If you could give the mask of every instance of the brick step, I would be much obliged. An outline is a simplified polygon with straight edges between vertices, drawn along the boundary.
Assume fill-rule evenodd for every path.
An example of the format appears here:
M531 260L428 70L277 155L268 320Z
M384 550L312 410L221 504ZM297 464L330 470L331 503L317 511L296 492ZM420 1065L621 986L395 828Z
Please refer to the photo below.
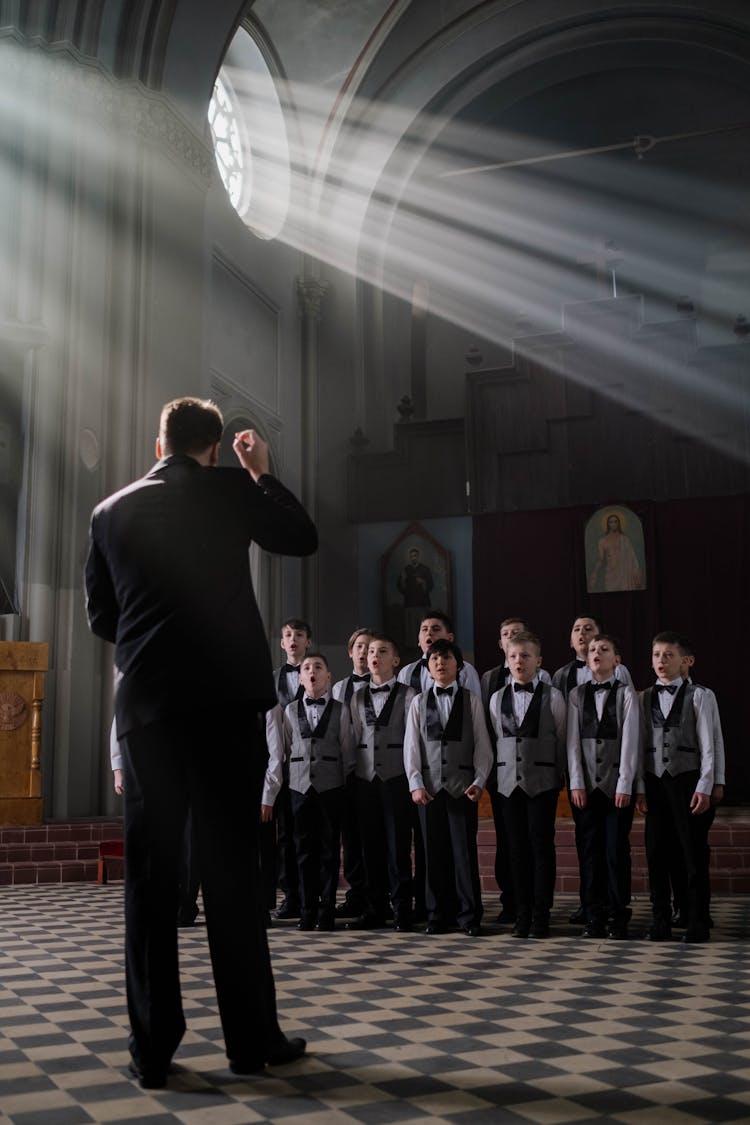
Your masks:
M77 841L84 842L97 842L101 840L121 839L123 833L122 820L118 818L61 822L51 822L39 825L27 826L0 827L0 846L13 844L18 845L42 844Z
M71 841L22 844L18 843L0 843L0 864L29 862L34 863L44 863L52 861L84 860L99 859L99 841L89 841L71 840Z
M709 832L711 889L716 894L750 894L750 818L733 810L721 810ZM572 818L557 818L555 839L557 866L556 891L562 893L577 893L579 888L579 874ZM492 820L482 820L479 827L478 840L480 878L483 894L494 895L498 890L494 875L495 839L494 826ZM644 820L637 816L631 834L632 889L635 894L649 891L644 837Z
M95 882L97 878L98 859L79 860L75 859L53 861L33 862L0 863L0 885L22 885L43 883Z

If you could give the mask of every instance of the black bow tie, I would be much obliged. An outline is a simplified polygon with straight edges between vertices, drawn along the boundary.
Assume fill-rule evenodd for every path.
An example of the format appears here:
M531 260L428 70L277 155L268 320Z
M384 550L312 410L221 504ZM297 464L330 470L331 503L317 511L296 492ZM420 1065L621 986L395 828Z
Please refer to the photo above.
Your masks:
M370 672L362 675L352 674L351 679L352 683L361 682L370 682Z
M657 693L666 692L673 696L678 690L678 685L674 684L666 685L657 683L655 686Z
M610 689L612 685L611 681L604 682L597 682L592 684L594 692L604 690Z
M315 698L305 697L304 701L305 705L310 706L325 706L326 700L322 697Z
M514 681L513 687L514 691L519 693L523 692L527 692L533 694L535 689L533 683L522 684Z
M575 660L575 664L576 668L581 668L586 666L587 662L587 661L577 658Z
M391 689L390 684L384 684L386 685L372 687L370 688L371 694L384 693L389 693Z
M436 687L436 695L453 695L453 690L452 686L447 688L440 687Z
M282 666L281 671L284 673L299 673L300 670L299 665L294 665L287 663Z

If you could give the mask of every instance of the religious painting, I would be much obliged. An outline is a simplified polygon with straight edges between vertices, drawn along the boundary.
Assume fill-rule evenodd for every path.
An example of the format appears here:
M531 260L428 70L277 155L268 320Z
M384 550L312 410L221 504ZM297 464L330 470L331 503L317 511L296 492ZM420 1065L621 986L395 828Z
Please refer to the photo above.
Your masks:
M399 536L382 557L383 619L386 631L406 650L416 649L421 620L431 608L442 611L452 618L451 558L449 552L419 523L411 523Z
M599 509L588 520L585 531L585 551L588 593L595 593L645 590L646 586L645 552L642 522L631 509L621 505L610 505Z

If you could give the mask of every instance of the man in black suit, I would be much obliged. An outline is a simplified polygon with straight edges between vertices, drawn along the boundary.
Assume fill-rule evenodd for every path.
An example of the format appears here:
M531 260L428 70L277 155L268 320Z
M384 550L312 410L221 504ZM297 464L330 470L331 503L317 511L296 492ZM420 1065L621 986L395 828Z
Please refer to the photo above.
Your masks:
M85 577L89 623L94 633L116 644L117 687L115 709L124 767L126 973L132 1070L146 1088L164 1086L172 1057L185 1030L180 991L177 949L178 870L187 810L192 809L217 999L230 1066L235 1073L251 1073L301 1056L305 1040L287 1039L279 1029L260 884L257 838L264 767L264 711L276 702L268 645L251 584L248 551L253 540L267 550L294 555L311 554L317 547L317 531L296 498L269 473L268 446L251 429L235 435L233 447L242 468L218 468L217 461L224 420L211 402L186 398L164 406L155 450L159 461L147 475L102 502L93 513Z

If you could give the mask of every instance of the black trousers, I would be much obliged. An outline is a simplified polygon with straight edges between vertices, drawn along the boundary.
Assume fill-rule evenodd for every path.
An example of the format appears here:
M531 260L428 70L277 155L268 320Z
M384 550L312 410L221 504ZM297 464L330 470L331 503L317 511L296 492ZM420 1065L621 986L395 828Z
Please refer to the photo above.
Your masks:
M505 824L518 913L531 914L540 919L547 919L552 906L556 873L556 857L554 843L558 789L547 790L531 798L520 787L516 787L508 797L501 794L502 811Z
M412 912L411 827L411 810L412 802L406 775L401 775L384 781L377 777L369 781L354 776L357 817L359 822L365 870L367 906L369 912L377 918L384 919L390 897L395 920L406 922L411 920Z
M274 805L274 816L277 828L277 865L278 885L285 898L295 905L299 902L300 895L297 856L294 835L294 817L288 781L285 777Z
M350 774L346 781L346 796L342 806L341 831L344 877L349 886L344 898L351 909L364 913L366 905L365 866L359 819L358 817L354 775Z
M617 922L625 921L630 898L630 859L629 838L635 808L633 798L626 808L617 808L614 800L597 788L587 794L587 805L582 809L571 806L581 844L580 863L581 887L581 900L585 908L587 921L604 922L610 912Z
M265 928L257 845L264 754L260 717L248 708L233 708L231 715L200 714L159 722L130 732L121 741L124 769L126 976L131 1052L139 1068L158 1071L166 1068L185 1031L179 981L177 924L180 866L188 807L192 810L193 826L199 856L208 941L226 1050L229 1058L261 1058L282 1038L277 1019L274 985Z
M495 786L487 785L491 804L496 840L494 870L494 876L500 890L500 901L504 909L514 915L516 911L515 891L513 884L509 847L505 822L502 812L502 799Z
M452 797L442 788L427 806L419 805L419 811L425 849L426 871L426 907L429 920L442 925L449 924L455 919L460 926L479 925L483 911L478 864L477 844L478 806L466 797Z
M291 804L294 817L294 836L298 865L302 918L333 917L340 864L340 822L345 789L341 786L320 792L311 787L305 794L290 789Z
M660 778L649 772L645 775L648 810L646 821L645 841L654 918L660 921L668 921L671 917L670 874L670 848L672 862L681 862L685 899L681 905L687 912L688 925L709 925L709 858L708 831L714 819L711 808L701 815L692 814L689 807L699 776L698 771L689 771L673 777L666 773Z

